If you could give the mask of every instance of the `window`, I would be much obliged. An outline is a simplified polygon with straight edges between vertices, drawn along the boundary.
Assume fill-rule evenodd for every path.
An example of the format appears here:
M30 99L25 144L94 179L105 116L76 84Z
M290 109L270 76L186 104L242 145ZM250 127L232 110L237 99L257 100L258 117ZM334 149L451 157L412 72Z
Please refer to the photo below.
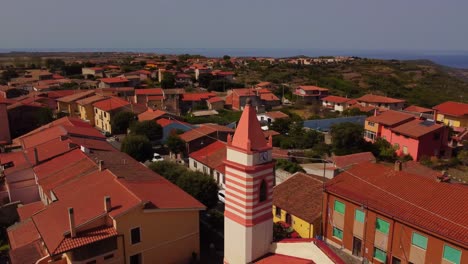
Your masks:
M377 230L385 234L387 234L389 233L389 229L390 225L389 223L379 218L377 218L376 223L376 230Z
M434 141L435 140L439 140L440 138L440 133L434 133L433 136Z
M140 242L141 241L140 232L140 228L139 227L131 229L131 244L135 244Z
M334 205L334 209L335 211L340 213L343 214L345 213L345 204L337 200L335 200Z
M407 146L403 146L403 152L406 156L408 154L408 150Z
M369 138L367 139L375 140L376 138L376 133L371 131L365 130L364 133L364 137Z
M105 111L104 113L104 117L107 117L107 113Z
M364 223L365 217L365 213L362 211L358 209L356 209L355 212L355 220L359 222Z
M461 251L447 245L444 245L443 254L443 259L451 262L456 264L460 264L461 262Z
M104 256L104 260L107 260L112 258L115 256L113 254L109 254L109 255Z
M265 201L267 198L267 186L265 180L262 180L260 187L260 191L259 200L261 202Z
M275 213L276 217L280 218L281 220L281 208L279 207L275 207Z
M386 254L387 256L386 252L378 248L374 248L374 252L373 257L383 263L386 263Z
M401 260L395 257L392 257L392 262L390 263L395 264L401 264ZM409 263L411 263L410 261Z
M98 110L96 108L95 111L96 115L98 112Z
M427 245L428 241L427 237L421 235L417 233L413 232L412 237L412 245L416 246L425 250L427 249Z
M370 122L369 120L368 125L373 127L374 125L375 127L375 122Z
M194 168L197 168L197 162L195 161L193 162Z
M130 264L141 264L142 262L141 254L137 254L130 256Z
M290 214L288 213L286 213L285 222L289 225L293 224L292 223L292 218Z
M343 231L340 229L336 227L333 227L333 237L335 237L341 240L343 239Z

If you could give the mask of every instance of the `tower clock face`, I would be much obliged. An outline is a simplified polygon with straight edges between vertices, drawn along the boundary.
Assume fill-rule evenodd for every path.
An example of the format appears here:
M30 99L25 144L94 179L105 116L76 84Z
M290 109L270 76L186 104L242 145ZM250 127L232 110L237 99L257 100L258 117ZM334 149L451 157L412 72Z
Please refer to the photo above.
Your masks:
M261 161L263 162L268 161L268 152L264 151L266 152L261 152L260 155L260 161Z

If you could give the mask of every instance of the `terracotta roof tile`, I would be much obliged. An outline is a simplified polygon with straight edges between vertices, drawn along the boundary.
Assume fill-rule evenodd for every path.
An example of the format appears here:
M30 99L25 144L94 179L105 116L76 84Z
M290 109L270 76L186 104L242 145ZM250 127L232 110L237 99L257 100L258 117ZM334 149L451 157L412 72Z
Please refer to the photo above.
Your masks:
M55 251L54 254L58 254L69 251L76 248L86 245L118 235L117 231L111 225L110 227L106 226L103 226L81 232L78 232L75 238L71 238L68 234L63 240L59 246Z
M272 112L267 112L263 114L273 119L289 118L287 117L290 117L286 114L280 111L270 111Z
M444 126L436 123L432 121L416 119L415 120L409 121L405 123L395 127L391 129L394 133L397 133L414 138L418 138L427 134L443 128Z
M26 220L9 227L7 231L9 237L11 249L15 249L21 247L22 247L35 241L40 239L40 235L34 223L30 218Z
M375 162L376 160L375 156L370 152L364 152L360 153L357 153L348 155L340 156L334 156L330 159L335 165L337 167L340 169L344 169L352 165L370 161Z
M459 102L448 101L438 105L432 108L443 114L455 116L459 116L468 115L468 104Z
M312 86L302 85L303 86L298 86L298 88L299 88L306 91L328 91L329 89L316 86Z
M212 97L215 97L216 95L217 94L210 92L212 93L186 93L182 95L182 101L200 101L207 100Z
M326 191L358 204L364 204L370 209L392 217L400 221L416 226L423 230L427 230L440 236L457 242L465 247L468 245L468 210L460 210L460 205L468 205L468 188L462 185L443 183L403 171L395 171L393 167L387 167L381 164L363 163L354 166L326 183Z
M398 99L382 96L370 94L368 94L356 99L356 100L360 102L375 103L401 103L406 101L404 100Z
M135 94L138 95L163 95L164 93L162 88L150 88L148 89L135 89Z
M272 93L264 93L260 94L260 99L264 101L278 101L280 100L277 96Z
M322 197L323 182L304 173L295 173L295 174L280 184L274 187L273 192L273 205L279 207L287 212L300 218L310 223L314 223L321 215Z
M211 134L217 131L226 132L234 132L234 130L230 128L223 126L211 124L206 124L196 128L195 128L180 135L180 138L186 142L189 142L194 140Z
M118 109L129 105L131 104L127 101L117 97L110 97L110 98L93 103L93 106L106 112Z
M107 98L101 95L95 95L90 97L89 97L79 100L76 101L76 103L83 106L86 105L91 104L105 99Z
M207 102L212 103L214 103L224 101L222 98L218 97L212 97L208 99Z
M368 121L377 123L388 126L393 126L407 122L414 119L415 118L413 115L406 113L391 110L381 113L380 115L368 117L366 120Z
M419 113L432 113L433 111L434 110L430 109L414 105L412 105L407 107L403 110L405 111Z
M217 169L224 166L223 162L226 158L226 143L219 141L215 141L215 142L201 149L190 154L190 158L194 159L203 164L213 169Z
M337 103L343 103L347 102L351 100L350 98L340 97L342 96L335 96L332 95L325 97L321 99L323 101Z
M238 148L249 151L254 150L259 150L268 148L268 143L264 136L259 122L257 118L255 107L253 107L248 104L246 104L233 137L231 145Z
M44 209L45 207L45 205L41 202L43 201L39 201L18 207L17 210L20 220L23 221L29 218L36 213Z
M141 123L141 121L155 120L162 117L168 113L165 112L160 110L156 110L148 109L148 110L138 115L138 119Z
M95 91L93 90L89 90L87 91L77 92L77 93L63 97L57 99L57 101L66 103L75 101L94 95Z
M128 82L128 79L123 77L114 77L112 78L106 78L98 79L101 81L105 83L121 83Z

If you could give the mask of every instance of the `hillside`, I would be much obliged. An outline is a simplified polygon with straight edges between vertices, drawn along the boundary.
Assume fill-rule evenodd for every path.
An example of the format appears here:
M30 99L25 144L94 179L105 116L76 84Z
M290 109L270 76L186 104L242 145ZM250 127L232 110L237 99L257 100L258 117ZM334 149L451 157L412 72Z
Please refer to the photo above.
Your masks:
M270 66L268 63L254 62L237 70L237 81L250 85L261 81L265 81L292 86L300 84L307 84L330 88L333 94L351 97L357 97L367 93L371 93L406 99L409 104L416 104L422 106L430 107L448 100L462 101L466 102L468 98L468 72L441 66L428 61L409 61L362 59L357 59L350 62L338 64L304 65L297 65L282 63Z

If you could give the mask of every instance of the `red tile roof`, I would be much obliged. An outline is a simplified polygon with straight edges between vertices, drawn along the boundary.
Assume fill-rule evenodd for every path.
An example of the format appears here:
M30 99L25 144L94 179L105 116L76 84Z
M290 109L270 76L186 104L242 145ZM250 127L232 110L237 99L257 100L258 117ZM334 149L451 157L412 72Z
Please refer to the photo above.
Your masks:
M445 239L451 240L465 247L468 245L468 210L461 210L460 205L468 205L468 190L466 186L447 183L439 183L434 179L430 179L402 171L395 171L393 167L388 167L380 164L368 163L363 163L354 166L349 170L342 173L326 183L326 191L358 204L363 204L371 210L376 211L422 230L436 234Z
M88 97L92 95L94 95L95 91L94 90L91 90L87 91L78 92L77 93L63 97L57 99L57 101L62 102L68 103L71 102Z
M121 99L117 97L110 97L110 98L97 102L93 103L93 106L106 112L118 109L124 107L129 106L130 104L128 101Z
M334 156L330 159L335 165L337 167L340 169L344 169L352 165L370 161L375 162L376 160L375 156L370 152L364 152L360 153L357 153L348 155L340 156Z
M163 95L164 93L162 88L150 88L148 89L135 89L135 94L138 95Z
M409 121L405 123L391 129L394 133L397 133L414 138L418 138L427 134L443 128L444 126L431 121L416 119L415 120Z
M36 263L36 261L46 256L43 249L42 244L40 240L36 240L22 247L16 248L17 249L12 249L9 251L10 259L12 263ZM63 263L57 262L53 262L56 264L61 264Z
M23 221L29 218L36 213L44 209L45 207L45 205L41 202L43 201L38 201L29 204L18 207L17 210L20 220L21 221Z
M138 120L140 121L155 120L162 117L168 113L165 112L160 110L156 110L148 109L148 110L138 115Z
M71 238L68 234L64 239L54 253L58 254L69 251L76 248L93 243L99 241L112 237L117 236L118 234L114 227L110 226L110 227L106 226L103 226L81 232L78 232L75 238Z
M180 135L180 138L186 142L189 142L194 140L211 134L218 131L223 132L234 132L234 130L230 128L224 126L211 124L206 124L199 127L186 132Z
M404 109L404 111L419 113L432 113L433 111L434 110L430 109L414 105L411 105Z
M321 215L322 197L323 182L307 174L298 172L280 184L274 187L273 192L273 205L281 208L281 209L310 223L314 223Z
M459 102L448 101L438 105L432 108L443 114L454 116L461 116L468 115L468 104Z
M106 78L98 79L101 81L105 83L121 83L128 82L128 79L123 77L114 77L112 78Z
M210 168L215 169L223 173L224 173L224 164L223 162L226 158L226 143L219 141L215 141L215 142L201 149L190 154L190 158L194 159L201 163L202 163Z
M356 100L360 102L375 103L391 103L389 104L396 103L401 103L406 101L404 100L398 99L382 96L370 94L368 94L356 99Z
M233 137L231 145L238 148L249 151L254 150L260 150L268 148L267 140L265 138L259 122L257 118L256 113L255 107L253 107L249 104L246 104Z
M10 247L13 249L19 248L31 243L39 239L40 239L40 235L34 223L30 218L26 220L9 227L7 231L10 241Z
M215 93L211 92L209 93L186 93L182 95L182 101L200 101L207 100L212 97L215 97L216 95Z
M260 99L264 101L278 101L280 100L277 96L272 93L264 93L260 94Z
M86 105L91 104L105 99L107 98L101 95L95 95L83 99L77 100L76 103L83 106Z
M212 97L208 99L207 102L212 103L214 103L224 101L222 98L218 97Z
M332 95L325 97L321 99L323 101L337 103L343 103L347 102L351 100L350 98L340 97L342 96L335 96Z
M413 115L406 113L391 110L381 113L380 115L368 117L366 120L368 121L377 123L388 126L394 126L415 119Z
M273 119L289 118L287 117L290 117L286 114L280 111L273 111L269 112L266 112L263 114Z

